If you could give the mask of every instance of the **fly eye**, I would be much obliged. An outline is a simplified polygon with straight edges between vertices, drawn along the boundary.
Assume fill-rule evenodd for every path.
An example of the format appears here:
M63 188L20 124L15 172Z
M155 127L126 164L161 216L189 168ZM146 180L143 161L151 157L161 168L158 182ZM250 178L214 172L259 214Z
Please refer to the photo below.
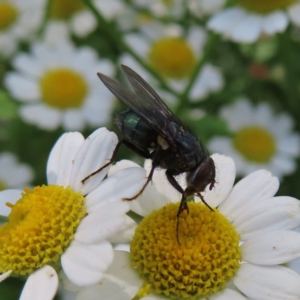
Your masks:
M200 192L205 190L206 186L210 184L209 188L212 189L214 185L215 181L215 165L213 159L209 157L206 159L201 163L189 174L188 181L188 185L194 189L195 191Z

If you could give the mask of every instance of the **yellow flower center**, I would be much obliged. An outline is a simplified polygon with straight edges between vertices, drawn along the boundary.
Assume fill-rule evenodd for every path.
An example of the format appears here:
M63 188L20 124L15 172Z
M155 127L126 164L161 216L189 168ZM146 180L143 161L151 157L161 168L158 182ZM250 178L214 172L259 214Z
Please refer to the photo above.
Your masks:
M289 6L295 2L295 0L236 0L236 3L249 11L257 13L267 14L274 11L287 8Z
M80 0L52 0L50 12L50 15L52 19L64 20L68 20L69 19L75 14L80 11L84 9L84 5L82 1Z
M58 68L53 70L49 71L41 78L40 85L42 96L43 101L49 105L63 109L68 108L76 107L80 107L84 101L88 91L88 86L85 80L81 75L74 71L69 69Z
M152 66L157 72L164 76L172 78L179 79L183 78L189 75L193 69L195 65L195 58L194 54L192 50L189 46L183 39L177 38L166 38L156 42L153 46L149 53L149 59Z
M4 181L0 180L0 191L2 191L8 188Z
M268 162L274 154L276 150L276 146L275 141L273 137L269 132L262 128L253 126L254 127L248 127L244 128L238 132L236 134L233 140L233 144L236 149L248 160L255 162L260 163Z
M239 268L241 253L239 246L239 236L234 228L227 219L216 210L212 213L203 204L189 202L189 214L184 210L179 219L179 245L177 239L176 232L178 204L169 204L159 210L153 212L143 220L137 228L131 244L131 252L130 257L132 265L138 272L144 280L144 284L137 294L133 299L138 300L150 293L161 294L173 299L185 299L190 300L206 298L224 288Z
M0 273L12 270L14 276L26 276L47 264L57 268L59 267L59 261L61 256L74 238L74 234L79 224L86 214L84 203L85 199L80 192L74 192L70 187L66 188L54 185L47 186L35 187L33 190L25 189L20 200L14 205L7 203L6 205L13 209L8 217L9 221L0 227Z
M14 24L18 16L18 11L15 6L14 6L11 4L4 2L5 3L0 3L0 31L2 31L7 30L10 26Z

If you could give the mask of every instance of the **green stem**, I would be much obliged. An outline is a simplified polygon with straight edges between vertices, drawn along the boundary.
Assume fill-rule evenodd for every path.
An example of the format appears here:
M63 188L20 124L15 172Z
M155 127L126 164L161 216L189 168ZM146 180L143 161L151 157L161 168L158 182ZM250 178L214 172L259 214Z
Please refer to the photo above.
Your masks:
M212 54L214 48L218 39L218 35L214 34L215 33L210 33L209 37L204 49L204 54L202 58L200 59L195 67L188 83L185 89L180 96L181 102L180 100L179 107L176 109L178 110L182 109L181 105L185 102L184 100L188 98L188 95L196 80L199 73L203 67L207 62Z
M41 26L38 32L38 37L42 37L46 28L48 22L50 18L50 13L52 2L52 0L48 0L46 6L43 19Z
M0 214L0 224L3 223L5 223L9 221L8 217L4 216L1 216Z
M178 93L172 90L163 78L152 68L132 49L130 47L124 40L121 32L117 29L115 25L107 21L98 10L90 0L82 0L85 4L90 10L93 14L101 27L113 41L118 48L122 51L124 51L128 53L142 66L159 82L160 86L174 95L178 97Z

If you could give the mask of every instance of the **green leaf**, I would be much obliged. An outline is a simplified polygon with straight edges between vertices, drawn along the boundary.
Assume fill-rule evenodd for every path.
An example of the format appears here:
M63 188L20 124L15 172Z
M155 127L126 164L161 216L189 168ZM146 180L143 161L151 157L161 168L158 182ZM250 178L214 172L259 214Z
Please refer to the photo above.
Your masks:
M229 136L230 134L226 121L217 116L209 115L205 115L204 117L198 120L189 119L188 124L191 128L194 133L198 137L204 142L206 142L215 136Z
M14 103L12 99L8 97L8 96L5 92L0 90L0 119L11 119L16 117L17 115L17 105Z

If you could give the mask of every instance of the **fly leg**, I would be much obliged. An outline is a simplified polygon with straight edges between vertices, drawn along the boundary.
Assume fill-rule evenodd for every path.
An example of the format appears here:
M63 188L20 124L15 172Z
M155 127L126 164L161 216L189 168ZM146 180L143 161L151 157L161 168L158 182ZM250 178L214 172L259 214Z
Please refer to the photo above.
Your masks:
M126 142L124 139L121 139L117 144L109 161L104 165L95 171L90 174L81 181L82 185L83 184L90 178L100 172L105 168L112 164L117 152L122 144Z
M204 199L204 198L201 193L196 193L196 194L207 207L212 211L214 211L213 208L211 208L208 204Z
M142 188L137 194L130 198L124 198L121 200L130 201L131 201L135 199L142 194L146 187L152 179L153 174L155 169L157 166L157 159L158 159L161 148L160 146L159 146L150 154L149 152L149 157L145 157L146 158L150 158L152 156L152 162L152 167L146 182L143 186ZM152 155L151 154L153 154L153 157Z
M179 208L177 213L177 217L176 234L178 243L180 246L179 237L179 218L181 213L185 210L188 212L189 212L189 210L187 202L187 196L188 196L181 186L178 183L174 177L173 177L174 175L171 170L167 170L166 173L167 178L171 185L178 191L182 194L182 196Z
M124 139L121 139L117 144L115 148L111 157L107 163L92 173L90 174L81 181L83 185L89 178L90 178L100 172L105 168L112 164L119 149L122 144L123 144L129 148L131 150L141 156L145 158L150 158L150 154L149 152L147 153L137 148L129 142Z

